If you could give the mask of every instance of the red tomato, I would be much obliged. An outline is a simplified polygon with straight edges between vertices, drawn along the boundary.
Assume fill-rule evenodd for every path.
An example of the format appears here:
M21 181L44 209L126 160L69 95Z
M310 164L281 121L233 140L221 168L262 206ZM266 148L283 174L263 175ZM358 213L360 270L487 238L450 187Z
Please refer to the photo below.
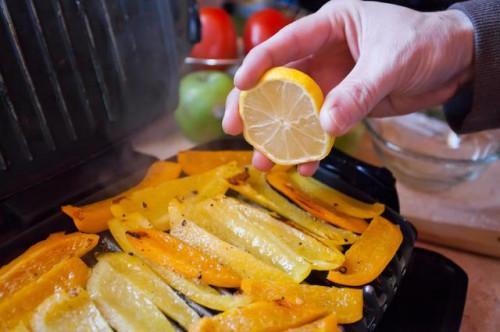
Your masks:
M281 12L272 8L259 11L253 14L245 24L244 33L244 38L245 52L248 53L252 48L266 40L272 36L282 28L293 21Z
M212 7L203 7L200 10L201 28L202 26L201 40L199 43L195 44L191 52L192 57L200 58L221 59L229 59L237 57L237 35L231 18L227 12L220 8Z

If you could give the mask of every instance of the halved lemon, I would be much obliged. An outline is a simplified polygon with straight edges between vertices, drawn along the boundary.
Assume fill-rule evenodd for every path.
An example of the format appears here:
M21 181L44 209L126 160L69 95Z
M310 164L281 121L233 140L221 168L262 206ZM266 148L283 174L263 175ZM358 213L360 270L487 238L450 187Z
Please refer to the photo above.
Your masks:
M282 165L291 165L323 159L330 151L333 145L334 139L320 127L319 112L324 98L320 88L313 79L306 74L298 70L284 67L275 67L266 72L255 88L240 93L239 106L239 111L244 124L244 137L254 148L262 153L275 163Z

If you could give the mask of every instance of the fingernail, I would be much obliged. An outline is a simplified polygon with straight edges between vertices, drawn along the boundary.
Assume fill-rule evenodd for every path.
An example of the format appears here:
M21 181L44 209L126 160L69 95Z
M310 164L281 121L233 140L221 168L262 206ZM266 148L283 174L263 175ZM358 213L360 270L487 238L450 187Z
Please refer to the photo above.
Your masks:
M226 114L227 114L227 112L226 110L223 118L222 121L222 127L225 133L230 134L228 128L229 130L228 126L229 127L227 122L228 122Z
M321 111L320 114L320 122L323 129L331 135L333 136L337 136L342 134L345 128L340 120L338 122L334 115L338 114L338 113L336 108L332 108L332 109L325 110L327 109Z
M235 72L234 76L234 80L233 78L234 85L238 87L239 85L239 78L241 70L242 69L239 69Z

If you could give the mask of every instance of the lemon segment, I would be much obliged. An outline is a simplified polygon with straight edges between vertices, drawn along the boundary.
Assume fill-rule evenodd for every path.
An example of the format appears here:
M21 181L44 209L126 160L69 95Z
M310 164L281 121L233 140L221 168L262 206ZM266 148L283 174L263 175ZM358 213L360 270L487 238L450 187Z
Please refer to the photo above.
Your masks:
M254 148L262 153L275 163L282 165L293 165L323 159L330 151L333 145L334 139L320 127L319 112L324 98L320 88L311 77L302 72L295 69L283 67L276 67L266 72L254 89L241 92L239 102L239 110L244 126L244 137Z

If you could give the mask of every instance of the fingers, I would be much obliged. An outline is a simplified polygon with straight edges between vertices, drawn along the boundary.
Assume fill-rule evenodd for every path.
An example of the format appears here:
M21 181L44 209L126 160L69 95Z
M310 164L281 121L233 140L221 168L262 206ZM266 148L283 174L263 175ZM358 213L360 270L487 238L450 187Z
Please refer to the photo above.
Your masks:
M236 88L234 88L227 97L226 102L226 106L222 124L223 129L227 134L232 135L239 135L243 130L243 124L239 112L238 108L239 98L240 91Z
M390 73L386 74L377 69L377 65L372 65L360 58L351 72L334 88L330 91L325 100L320 113L320 119L322 128L332 136L339 136L344 134L353 127L371 111L389 92Z
M253 155L252 162L255 168L261 171L267 171L271 169L274 165L274 163L261 153L259 151L255 150Z
M297 166L299 167L297 167L299 173L303 176L311 176L315 173L319 166L319 161L315 161L313 162L305 163Z
M321 11L317 13L307 16L292 23L281 30L272 37L261 44L252 49L235 75L235 84L240 90L244 90L252 88L265 71L272 67L281 66L303 58L318 51L326 42L330 37L332 28L326 15Z

